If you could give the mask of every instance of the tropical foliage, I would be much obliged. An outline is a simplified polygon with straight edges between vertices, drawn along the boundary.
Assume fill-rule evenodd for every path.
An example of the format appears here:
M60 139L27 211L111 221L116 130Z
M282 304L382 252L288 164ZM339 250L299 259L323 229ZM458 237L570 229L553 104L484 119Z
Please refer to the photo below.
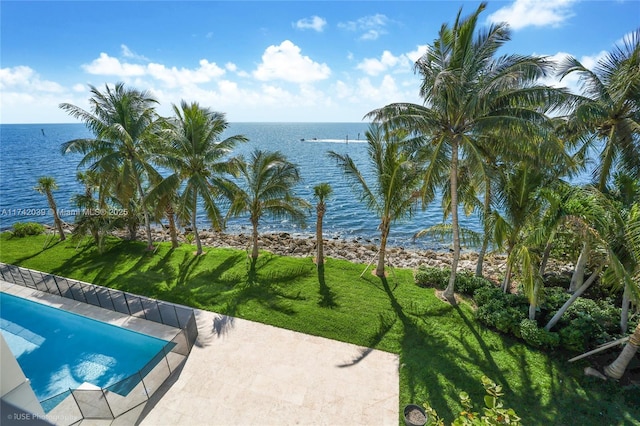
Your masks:
M372 125L365 134L368 146L368 155L375 178L374 182L368 182L349 155L342 155L330 150L329 156L336 160L346 176L353 185L355 191L370 210L376 213L380 219L379 229L381 234L378 261L375 273L379 276L385 276L385 254L387 242L392 223L411 214L419 197L418 185L421 175L421 171L415 162L411 161L410 156L404 147L404 139L408 133L398 130L391 132L379 125Z
M57 206L52 192L58 189L57 183L53 177L47 176L43 176L38 179L38 183L34 189L38 192L46 196L51 211L54 219L54 224L56 228L59 235L61 241L65 241L66 237L63 229L62 222L58 214Z
M559 90L540 85L536 82L550 72L551 64L546 58L530 56L512 55L497 57L497 52L510 38L510 30L506 24L493 25L486 31L477 30L479 15L487 7L484 2L468 17L462 18L460 10L453 25L443 24L438 37L416 63L415 68L422 78L419 93L425 104L394 103L368 113L369 117L409 131L416 135L417 157L426 162L423 180L423 197L430 202L437 188L445 188L450 192L448 202L453 234L453 256L450 281L443 295L454 304L454 288L461 248L458 212L460 192L459 183L462 164L468 166L474 173L488 174L484 166L501 158L489 157L497 152L494 145L499 144L501 152L505 154L518 148L524 155L532 144L532 137L547 130L549 121L543 112L563 105L564 93ZM511 141L519 141L516 147Z
M255 149L248 160L240 158L238 162L239 175L244 184L244 188L236 185L232 191L233 197L229 212L233 216L248 214L252 229L252 239L253 243L251 257L255 260L259 255L259 222L264 214L277 218L287 218L304 227L307 210L311 207L309 203L295 194L294 188L300 181L300 174L297 166L287 160L285 155L279 152L267 152Z
M180 106L173 106L175 117L167 122L166 130L160 133L160 145L156 150L155 163L168 168L173 172L156 185L149 195L150 200L165 200L165 205L172 208L167 202L174 200L178 207L177 216L185 222L190 223L197 249L196 254L201 255L203 251L197 225L197 203L201 200L209 219L215 229L223 229L224 217L216 202L218 195L228 195L233 184L227 176L234 175L237 163L226 156L232 152L235 143L247 141L245 137L237 135L220 140L221 135L229 126L223 114L202 107L198 104L183 101Z
M64 103L59 106L73 117L84 122L95 135L95 139L79 139L68 141L62 145L62 154L79 153L84 156L77 167L87 167L113 181L121 197L120 201L123 208L142 211L146 232L148 248L153 249L149 211L144 202L146 194L143 184L157 178L158 174L150 161L150 147L153 133L157 130L158 116L155 110L156 100L146 92L125 87L124 83L118 83L113 87L106 85L103 92L90 85L92 96L90 100L91 110L87 111L75 105ZM136 203L135 198L136 191L141 202Z

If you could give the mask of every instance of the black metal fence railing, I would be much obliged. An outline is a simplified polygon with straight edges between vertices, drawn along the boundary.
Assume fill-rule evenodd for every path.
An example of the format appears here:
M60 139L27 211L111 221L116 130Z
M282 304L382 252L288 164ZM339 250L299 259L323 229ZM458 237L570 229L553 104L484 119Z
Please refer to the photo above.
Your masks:
M124 314L171 326L180 330L164 348L137 373L103 389L71 389L41 402L48 418L58 424L71 425L83 419L110 419L123 418L146 402L165 381L187 358L198 336L195 312L190 308L92 284L7 264L0 263L0 278L4 281L97 306Z

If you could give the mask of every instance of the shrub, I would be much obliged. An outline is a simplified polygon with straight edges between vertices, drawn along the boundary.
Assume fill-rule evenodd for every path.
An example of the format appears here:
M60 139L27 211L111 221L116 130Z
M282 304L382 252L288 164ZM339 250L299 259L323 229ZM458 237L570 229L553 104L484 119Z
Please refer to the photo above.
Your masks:
M21 238L27 236L38 235L44 233L45 230L43 225L33 222L25 222L27 223L16 222L13 226L12 236Z
M523 319L520 324L520 332L522 339L530 345L535 347L548 348L556 348L560 342L560 336L556 333L547 331L543 328L539 328L535 320Z
M473 405L467 392L460 392L459 397L463 409L451 425L495 425L502 424L521 425L520 418L512 408L504 408L504 404L500 399L504 394L502 391L502 386L498 385L484 375L481 379L487 395L483 399L485 407L482 414L473 411ZM428 425L440 426L444 426L444 420L439 417L436 411L427 403L424 404L425 412L428 417Z
M555 287L546 287L541 290L543 290L540 295L540 306L541 310L551 311L556 312L570 297L565 288L559 287L553 286Z
M508 307L494 313L495 328L504 333L509 333L514 335L517 337L521 337L520 327L522 320L527 319L527 313L520 309L512 307Z
M451 272L451 268L441 268L426 266L420 266L416 271L414 275L416 284L423 287L435 288L441 290L445 289L448 284ZM476 290L482 287L489 286L495 287L490 281L482 277L477 277L472 273L468 271L461 271L456 274L456 291L465 295L473 296Z
M414 275L415 280L418 285L422 287L432 287L441 290L446 289L451 272L450 268L440 268L425 266L420 266Z
M528 299L525 295L518 293L503 293L506 305L513 307L527 307L529 303Z
M500 300L504 302L504 294L500 288L496 286L492 285L491 286L483 287L477 289L474 295L474 299L477 305L480 306L487 304L490 300Z
M478 277L474 274L470 272L466 271L462 271L456 275L456 290L461 293L471 296L474 296L475 292L480 288L490 286L495 287L491 282L483 277Z
M504 333L512 334L520 338L520 323L527 316L526 309L507 306L504 298L490 300L477 308L476 313L476 318L485 325L496 329Z

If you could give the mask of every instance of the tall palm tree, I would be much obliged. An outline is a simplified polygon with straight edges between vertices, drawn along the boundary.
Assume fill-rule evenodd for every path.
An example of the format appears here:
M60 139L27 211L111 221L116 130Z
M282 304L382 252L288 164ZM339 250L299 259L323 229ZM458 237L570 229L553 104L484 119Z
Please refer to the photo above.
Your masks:
M623 46L617 46L596 64L593 70L587 68L573 57L567 57L559 64L558 73L562 79L574 73L579 76L582 93L568 123L572 132L578 135L586 152L588 147L597 152L597 159L592 178L599 190L604 192L616 169L620 169L636 179L640 179L640 70L640 28L624 39ZM570 291L574 291L581 285L590 250L589 240L585 240L571 282Z
M310 208L310 204L302 198L296 196L294 189L301 179L298 166L287 160L286 156L277 151L273 152L254 150L248 160L241 158L239 162L239 175L244 187L236 186L235 195L229 211L230 216L238 216L248 212L252 228L252 242L253 246L251 256L254 261L259 255L258 230L260 219L266 214L276 218L288 218L301 225L305 225L306 210Z
M602 59L597 64L593 70L588 69L573 57L566 57L558 66L559 77L564 78L576 72L580 79L582 94L571 116L569 125L582 136L582 142L599 152L597 166L593 171L593 179L599 191L604 191L615 170L620 169L636 179L640 178L640 28L626 38L622 46L617 46Z
M500 133L500 141L526 141L527 136L539 131L540 125L547 122L544 109L561 106L564 99L564 91L537 84L538 80L547 74L551 64L547 59L540 57L513 55L496 57L497 52L510 38L510 31L505 23L493 25L484 31L476 31L479 14L487 7L484 1L473 14L462 20L460 10L453 25L443 24L439 32L439 36L416 63L415 68L422 78L419 95L425 100L423 105L403 103L391 104L369 113L369 117L403 127L423 137L424 146L429 152L429 161L425 176L425 193L432 194L434 190L446 177L451 195L451 220L453 228L453 255L450 280L443 296L455 304L454 287L460 253L460 235L458 215L458 167L460 158L479 157L475 164L481 164L482 146L496 140L495 134ZM526 148L528 144L519 144L519 148Z
M219 229L223 228L224 216L217 205L216 197L224 193L228 193L232 184L227 175L235 173L235 162L227 157L238 142L245 142L247 138L240 135L232 135L220 141L220 136L229 127L224 114L202 107L196 102L188 103L182 100L180 107L173 105L174 117L167 131L162 132L162 137L167 143L154 158L159 165L167 167L174 172L154 187L149 196L150 200L160 200L173 193L179 193L177 203L177 215L190 222L197 248L196 255L203 254L202 245L197 226L197 212L198 202L202 201L204 209L214 228Z
M69 103L61 103L59 107L74 117L84 122L94 135L95 139L76 139L64 143L61 148L62 153L80 153L84 155L78 166L80 168L88 166L93 170L103 173L117 172L119 181L122 188L121 194L126 194L127 199L133 199L136 193L139 198L144 218L148 250L153 248L149 211L144 201L145 195L144 182L157 174L149 160L149 144L157 123L155 108L157 101L146 92L124 87L124 83L120 82L113 87L105 85L104 93L91 85L90 112ZM124 202L124 207L130 203Z
M58 214L57 207L56 203L53 196L52 191L59 189L54 178L49 176L43 176L38 179L38 184L33 188L38 192L46 196L49 206L52 211L55 226L60 236L60 241L64 241L66 237L63 229L62 222Z
M318 268L322 268L324 264L323 235L323 220L326 209L326 200L332 194L333 190L329 183L324 182L314 186L314 198L317 199L316 210L317 215L316 224L316 242L317 248L316 263Z
M411 214L420 196L418 185L422 175L421 171L411 159L409 152L404 149L406 132L401 131L389 132L380 125L371 125L365 134L367 140L369 161L375 177L375 182L368 182L349 155L330 151L329 156L335 159L367 207L378 215L380 219L379 229L381 234L378 261L375 274L382 277L385 273L385 256L387 240L392 223Z

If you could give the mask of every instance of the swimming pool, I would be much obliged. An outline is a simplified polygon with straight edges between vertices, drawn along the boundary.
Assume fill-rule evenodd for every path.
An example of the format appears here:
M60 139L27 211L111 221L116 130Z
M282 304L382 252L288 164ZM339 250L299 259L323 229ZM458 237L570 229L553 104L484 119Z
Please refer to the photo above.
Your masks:
M8 294L0 292L0 329L11 350L25 374L30 381L37 398L41 402L87 383L103 388L113 385L133 375L142 369L154 359L159 360L158 353L171 343L160 339L115 326ZM117 387L117 393L124 394L131 390L132 385ZM43 408L48 412L54 407L50 404L43 404Z

